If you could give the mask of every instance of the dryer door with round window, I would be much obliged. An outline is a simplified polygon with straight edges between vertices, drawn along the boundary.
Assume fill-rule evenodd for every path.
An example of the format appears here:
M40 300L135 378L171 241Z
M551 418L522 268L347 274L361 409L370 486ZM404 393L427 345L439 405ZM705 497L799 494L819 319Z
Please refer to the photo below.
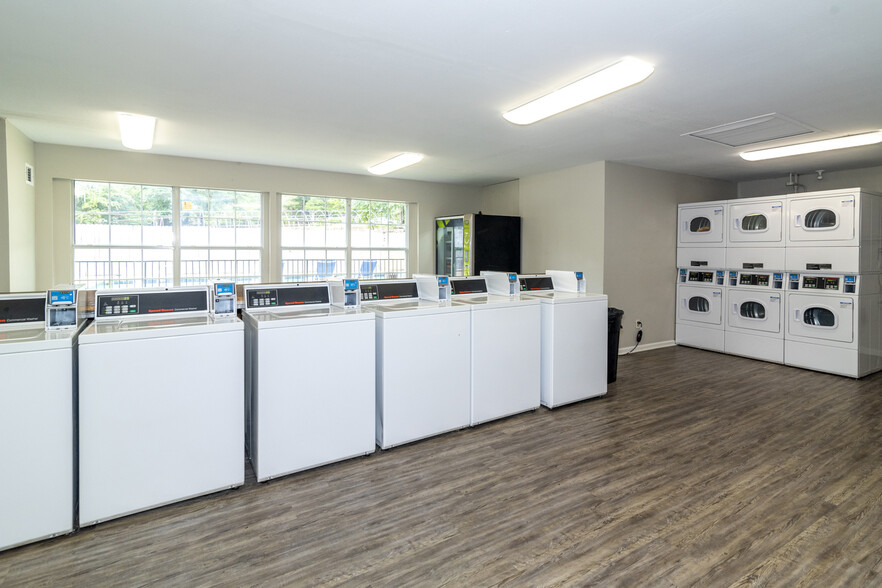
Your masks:
M690 322L708 325L722 325L722 290L718 288L682 285L678 289L677 321Z
M796 294L789 294L788 307L787 334L796 337L817 339L818 342L831 341L846 343L854 342L855 298L849 297Z
M766 333L782 333L783 304L781 294L753 291L746 291L735 289L730 289L728 295L727 326Z
M813 245L819 242L830 242L835 245L857 245L857 208L859 203L857 194L845 192L840 195L831 195L815 197L793 197L789 200L788 227L788 245Z
M678 210L678 246L692 246L696 245L717 246L723 246L725 241L725 205L721 203L706 203L693 205L679 205Z
M783 246L783 200L752 202L748 199L743 203L730 203L729 208L728 240L730 245L748 245L772 247Z

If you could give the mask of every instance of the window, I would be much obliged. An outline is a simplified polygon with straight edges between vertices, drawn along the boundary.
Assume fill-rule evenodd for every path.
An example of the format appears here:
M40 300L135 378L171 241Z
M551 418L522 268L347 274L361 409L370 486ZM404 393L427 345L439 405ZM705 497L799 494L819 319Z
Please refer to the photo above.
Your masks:
M224 191L202 189L180 188L181 248L180 281L181 285L204 284L216 279L230 280L240 283L259 283L261 276L261 194L252 192Z
M405 277L407 272L407 230L406 207L405 203L295 195L281 195L282 281L302 281L321 280L332 276L371 279Z
M261 193L77 181L74 185L74 209L73 278L75 284L95 289L157 287L204 284L216 279L229 279L240 283L261 281L262 212Z
M92 288L157 287L174 285L173 256L174 237L172 207L172 189L167 187L87 182L75 182L74 230L74 283Z

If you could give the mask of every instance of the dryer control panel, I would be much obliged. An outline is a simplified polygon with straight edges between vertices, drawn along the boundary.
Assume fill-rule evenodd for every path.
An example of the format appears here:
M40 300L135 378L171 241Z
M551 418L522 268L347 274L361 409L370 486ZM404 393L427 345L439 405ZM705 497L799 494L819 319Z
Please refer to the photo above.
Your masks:
M704 269L700 270L686 269L679 269L679 282L683 283L713 285L725 286L725 272L722 270L710 270Z
M834 294L858 294L861 278L862 276L844 274L840 275L830 274L826 275L810 274L789 274L789 284L791 290L798 290L808 292L814 292ZM875 277L878 287L879 276L874 275L862 277ZM873 285L871 280L869 286Z

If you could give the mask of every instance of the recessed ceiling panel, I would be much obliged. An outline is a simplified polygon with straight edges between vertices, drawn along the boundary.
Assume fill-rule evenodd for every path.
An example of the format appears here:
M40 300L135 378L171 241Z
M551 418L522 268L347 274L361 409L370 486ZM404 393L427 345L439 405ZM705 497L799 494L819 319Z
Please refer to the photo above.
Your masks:
M684 136L691 136L716 142L732 147L737 147L779 139L813 133L818 130L776 113L771 113L684 134Z

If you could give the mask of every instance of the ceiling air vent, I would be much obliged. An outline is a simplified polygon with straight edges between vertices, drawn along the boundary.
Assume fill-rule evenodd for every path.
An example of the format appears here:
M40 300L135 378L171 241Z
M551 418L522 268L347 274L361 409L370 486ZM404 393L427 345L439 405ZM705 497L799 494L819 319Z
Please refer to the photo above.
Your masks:
M683 136L690 136L711 141L732 147L737 147L818 132L816 129L775 113L772 113L684 134Z
M31 164L25 163L25 181L27 185L34 186L34 169Z

